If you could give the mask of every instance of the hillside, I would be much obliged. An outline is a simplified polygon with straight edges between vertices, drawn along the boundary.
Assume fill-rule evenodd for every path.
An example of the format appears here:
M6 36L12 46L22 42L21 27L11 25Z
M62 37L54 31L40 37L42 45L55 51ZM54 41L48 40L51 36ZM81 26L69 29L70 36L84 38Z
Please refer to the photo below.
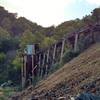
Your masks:
M100 17L99 19L100 13L100 8L96 8L92 11L91 15L84 16L82 19L78 19L78 18L74 20L66 21L55 27L53 26L45 28L29 20L24 17L18 17L16 12L14 13L10 12L6 9L4 7L0 6L0 85L10 80L19 88L21 84L21 60L20 62L21 52L22 54L24 50L26 46L26 45L33 44L39 44L40 49L44 49L50 46L61 39L61 38L74 32L76 32L84 28L90 27L89 26L90 24L94 25L95 23L100 21ZM67 43L66 45L68 45Z
M68 98L69 95L73 95L73 96L78 94L79 93L87 91L97 94L100 93L100 43L97 43L91 46L91 47L74 59L68 63L64 65L61 69L57 71L46 79L42 81L34 88L33 89L31 85L28 89L27 89L21 93L19 93L15 96L13 96L12 100L15 100L16 97L16 100L57 100L57 98L62 97L63 97L67 98L66 100L68 100Z

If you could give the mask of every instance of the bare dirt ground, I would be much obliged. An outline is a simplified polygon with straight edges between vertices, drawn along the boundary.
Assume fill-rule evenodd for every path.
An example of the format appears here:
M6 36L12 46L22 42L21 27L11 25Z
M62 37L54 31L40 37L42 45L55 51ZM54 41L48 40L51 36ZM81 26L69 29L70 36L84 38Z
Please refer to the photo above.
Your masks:
M68 100L69 96L74 96L80 93L85 92L90 92L99 95L100 93L100 43L97 43L93 45L88 49L86 50L81 54L77 57L73 59L73 60L66 64L60 69L50 76L45 80L42 81L34 88L31 86L27 89L21 93L19 93L12 97L12 100L60 100ZM64 99L61 99L62 98Z

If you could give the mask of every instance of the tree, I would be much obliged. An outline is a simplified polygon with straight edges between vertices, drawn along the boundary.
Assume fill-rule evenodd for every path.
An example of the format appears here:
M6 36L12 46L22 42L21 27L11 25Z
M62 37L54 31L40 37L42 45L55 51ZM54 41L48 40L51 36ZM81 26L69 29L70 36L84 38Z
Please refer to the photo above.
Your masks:
M2 28L1 26L0 29L0 40L6 39L10 38L10 33Z
M98 23L99 22L100 24L100 7L95 9L94 9L92 13L92 17L94 20L95 21Z
M0 84L4 82L6 79L7 81L7 71L6 60L6 56L2 51L0 54Z
M52 44L56 42L56 40L52 37L45 37L40 46L42 47L40 48L44 48L48 47Z
M20 40L20 46L23 50L27 44L32 44L36 43L36 39L34 34L31 34L33 33L28 30L26 30L23 34Z
M4 53L0 53L0 65L5 62L6 56Z
M11 23L12 23L10 19L8 18L10 17L5 17L1 22L1 26L5 29L9 31L11 28Z
M83 17L83 19L82 19L85 25L89 25L89 24L93 23L93 19L92 19L91 15L85 15L87 16Z
M35 42L41 44L42 40L43 41L45 37L45 35L40 32L35 32L37 33L34 33Z

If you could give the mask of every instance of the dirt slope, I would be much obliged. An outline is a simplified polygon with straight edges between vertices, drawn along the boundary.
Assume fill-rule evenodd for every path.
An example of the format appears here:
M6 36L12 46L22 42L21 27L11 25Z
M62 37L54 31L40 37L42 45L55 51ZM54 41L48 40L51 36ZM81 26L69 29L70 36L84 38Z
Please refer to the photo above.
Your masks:
M70 95L74 95L73 96L84 91L88 91L96 94L100 94L99 91L100 93L100 43L97 43L91 46L91 47L74 59L73 60L66 64L59 70L53 74L45 80L43 81L33 89L34 88L30 87L28 89L21 93L16 96L17 99L16 100L49 100L57 100L62 97L66 98L65 100L68 100L68 96ZM14 96L13 98L15 98ZM61 99L63 100L65 99Z

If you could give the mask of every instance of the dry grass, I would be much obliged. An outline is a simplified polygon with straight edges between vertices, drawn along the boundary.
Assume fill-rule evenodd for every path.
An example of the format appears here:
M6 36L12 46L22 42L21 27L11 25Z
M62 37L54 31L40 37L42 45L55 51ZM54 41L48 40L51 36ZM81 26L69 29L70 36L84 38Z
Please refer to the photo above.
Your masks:
M63 81L67 81L73 78L76 78L76 80L78 76L83 73L85 74L86 73L90 73L90 77L89 77L90 79L88 80L91 80L91 78L94 78L100 75L100 43L96 44L91 47L83 53L76 58L70 62L64 65L65 66L53 74L44 81L40 83L37 87L37 91L40 91L44 89L48 90L56 86L56 84L58 84Z

